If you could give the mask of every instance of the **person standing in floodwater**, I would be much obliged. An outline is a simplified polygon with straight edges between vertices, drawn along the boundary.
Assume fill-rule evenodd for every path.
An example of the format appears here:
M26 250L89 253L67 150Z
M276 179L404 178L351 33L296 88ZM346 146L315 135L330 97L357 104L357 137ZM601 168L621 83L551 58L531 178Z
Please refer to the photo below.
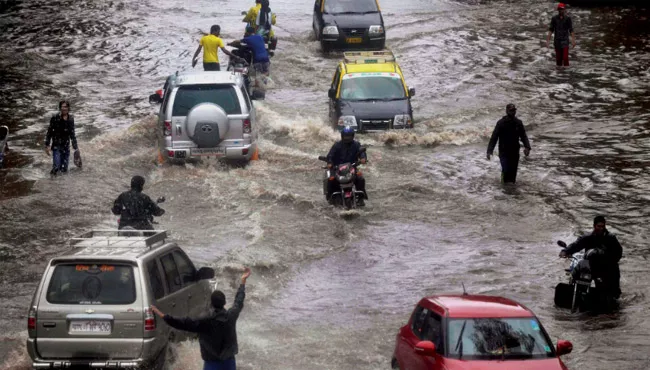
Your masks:
M516 181L519 159L520 139L524 146L524 153L527 158L530 153L531 147L524 127L522 121L515 117L516 113L516 108L514 104L508 104L506 108L506 115L499 120L496 125L490 139L487 151L487 159L490 160L498 140L499 148L499 157L502 169L502 182L514 184Z
M569 36L571 37L571 46L575 49L576 41L571 18L566 13L565 5L563 3L559 3L557 7L558 13L557 15L553 17L549 26L549 31L547 37L547 46L549 48L550 38L554 33L554 46L556 53L556 62L557 66L569 66L569 47L570 43Z
M220 49L227 55L232 58L239 60L244 60L241 58L236 56L226 49L223 40L219 37L221 29L219 25L213 25L210 30L210 34L206 35L201 38L198 46L192 59L192 67L196 66L198 56L203 48L203 63L204 71L220 71L220 65L218 51Z
M53 166L51 171L51 175L56 175L59 173L67 173L70 153L69 147L71 142L75 152L79 150L75 134L74 117L69 113L70 109L70 103L64 100L59 102L59 113L51 117L49 126L47 131L45 143L45 151L49 157L51 149L53 160Z

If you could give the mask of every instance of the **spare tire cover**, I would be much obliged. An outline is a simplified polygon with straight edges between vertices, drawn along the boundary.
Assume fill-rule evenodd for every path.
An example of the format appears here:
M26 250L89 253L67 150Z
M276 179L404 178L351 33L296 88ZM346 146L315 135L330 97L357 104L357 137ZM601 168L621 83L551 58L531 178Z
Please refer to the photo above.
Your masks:
M202 103L193 107L188 113L186 120L186 129L189 137L200 147L213 147L218 145L228 133L229 127L229 123L227 113L218 105L211 103Z

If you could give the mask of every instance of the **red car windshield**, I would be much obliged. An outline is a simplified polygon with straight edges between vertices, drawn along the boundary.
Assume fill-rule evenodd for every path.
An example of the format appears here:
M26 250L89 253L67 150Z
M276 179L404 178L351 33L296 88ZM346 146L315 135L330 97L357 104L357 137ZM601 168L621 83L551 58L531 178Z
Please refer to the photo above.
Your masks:
M471 360L518 359L539 359L556 357L550 340L536 318L495 318L473 319L450 319L448 326L448 339L449 357Z

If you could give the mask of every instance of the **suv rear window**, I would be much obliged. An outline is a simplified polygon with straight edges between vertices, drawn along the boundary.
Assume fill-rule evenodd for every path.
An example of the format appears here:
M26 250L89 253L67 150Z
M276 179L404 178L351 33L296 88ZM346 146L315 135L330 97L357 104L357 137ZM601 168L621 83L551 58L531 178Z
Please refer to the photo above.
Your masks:
M184 85L179 87L175 95L172 112L172 116L187 116L188 112L195 106L201 103L213 103L222 107L227 114L241 114L242 112L238 97L234 86L229 84L211 85L201 84L203 85Z
M132 266L111 264L82 264L61 264L56 266L47 291L47 301L56 304L129 304L134 302L136 297L133 270Z

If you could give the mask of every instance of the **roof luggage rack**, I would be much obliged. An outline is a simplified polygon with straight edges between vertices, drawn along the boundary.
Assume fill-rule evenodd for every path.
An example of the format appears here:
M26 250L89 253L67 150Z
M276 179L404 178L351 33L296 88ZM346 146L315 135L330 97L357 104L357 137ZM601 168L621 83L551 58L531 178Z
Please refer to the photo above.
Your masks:
M107 247L126 248L151 248L164 244L167 234L166 230L92 230L81 235L70 239L70 243L72 247L90 248L103 248Z
M344 52L344 63L367 64L382 63L395 62L395 58L393 53L389 50L385 50L381 51L368 51L348 52Z

